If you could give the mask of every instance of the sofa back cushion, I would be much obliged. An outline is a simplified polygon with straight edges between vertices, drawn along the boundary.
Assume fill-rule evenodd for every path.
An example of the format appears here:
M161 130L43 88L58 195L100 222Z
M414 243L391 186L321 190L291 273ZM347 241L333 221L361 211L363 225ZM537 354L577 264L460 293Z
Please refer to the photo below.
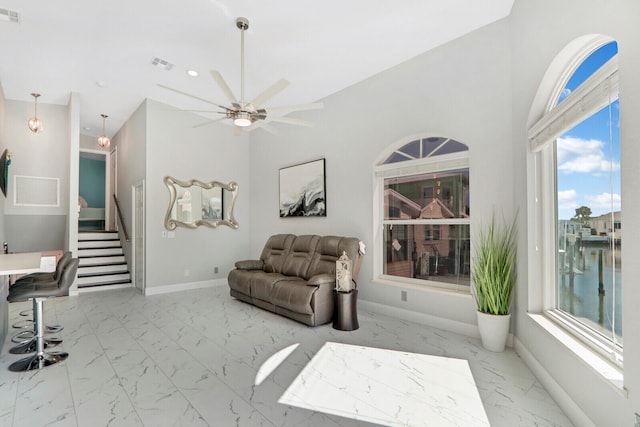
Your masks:
M289 251L282 267L282 274L308 279L307 273L309 269L309 266L316 251L316 248L320 240L320 236L314 235L302 235L296 237Z
M357 277L357 273L356 264L359 268L359 261L360 257L359 250L359 239L355 238L334 236L323 236L320 240L310 266L307 279L318 274L335 274L336 260L341 256L344 251L352 261L354 267L353 276L354 281Z
M282 273L282 266L287 255L296 236L292 234L278 234L270 237L266 243L260 258L264 264L264 270L268 273Z

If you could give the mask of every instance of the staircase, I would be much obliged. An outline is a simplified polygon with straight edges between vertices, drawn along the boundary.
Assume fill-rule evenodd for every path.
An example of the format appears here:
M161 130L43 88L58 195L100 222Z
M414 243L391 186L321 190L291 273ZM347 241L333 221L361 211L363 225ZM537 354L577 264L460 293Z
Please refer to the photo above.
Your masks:
M109 286L127 287L131 286L131 278L118 235L117 231L94 231L86 232L80 231L78 234L78 249L79 263L77 284L78 288L84 288L111 285Z

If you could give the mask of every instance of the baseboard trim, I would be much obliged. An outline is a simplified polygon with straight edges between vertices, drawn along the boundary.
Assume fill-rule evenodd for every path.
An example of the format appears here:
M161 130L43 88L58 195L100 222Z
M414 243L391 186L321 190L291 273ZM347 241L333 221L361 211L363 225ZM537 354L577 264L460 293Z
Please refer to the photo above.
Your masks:
M156 295L170 293L181 291L198 289L212 287L223 286L227 285L227 279L213 279L209 280L195 282L183 283L153 287L146 287L144 291L144 296Z
M364 310L371 311L397 318L445 330L474 338L479 338L479 333L477 325L469 324L449 319L445 319L427 314L381 304L365 300L358 300L358 306Z
M558 405L576 426L597 427L573 400L570 396L555 380L518 338L514 336L514 350L518 354Z

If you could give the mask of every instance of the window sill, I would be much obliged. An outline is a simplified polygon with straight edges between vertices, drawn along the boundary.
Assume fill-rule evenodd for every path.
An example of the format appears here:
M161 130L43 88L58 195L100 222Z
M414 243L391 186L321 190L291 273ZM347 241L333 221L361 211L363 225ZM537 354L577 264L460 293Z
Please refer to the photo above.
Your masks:
M623 397L627 398L627 391L624 387L623 372L620 368L564 330L550 319L541 314L536 314L528 313L529 318L556 339L585 363L595 372L607 380L614 390L618 392Z
M397 280L393 280L391 279L378 277L372 280L373 283L381 284L406 289L411 289L423 291L442 293L464 297L471 298L470 287L466 286L446 287L440 282L435 282L427 281L423 284L418 284L407 281Z

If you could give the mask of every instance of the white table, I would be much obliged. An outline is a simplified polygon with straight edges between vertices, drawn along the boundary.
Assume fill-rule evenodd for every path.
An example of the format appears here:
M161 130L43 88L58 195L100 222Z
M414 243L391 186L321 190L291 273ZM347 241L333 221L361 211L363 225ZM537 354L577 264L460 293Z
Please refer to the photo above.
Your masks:
M458 359L344 344L327 342L307 365L279 400L280 403L388 426L446 426L450 427L489 426L489 422L467 361Z
M8 276L15 274L26 274L40 271L41 259L41 252L23 252L25 253L0 254L0 351L6 337L8 326L8 304L7 300L9 283Z
M0 275L25 274L36 272L40 270L41 258L41 252L25 252L23 253L0 254Z

